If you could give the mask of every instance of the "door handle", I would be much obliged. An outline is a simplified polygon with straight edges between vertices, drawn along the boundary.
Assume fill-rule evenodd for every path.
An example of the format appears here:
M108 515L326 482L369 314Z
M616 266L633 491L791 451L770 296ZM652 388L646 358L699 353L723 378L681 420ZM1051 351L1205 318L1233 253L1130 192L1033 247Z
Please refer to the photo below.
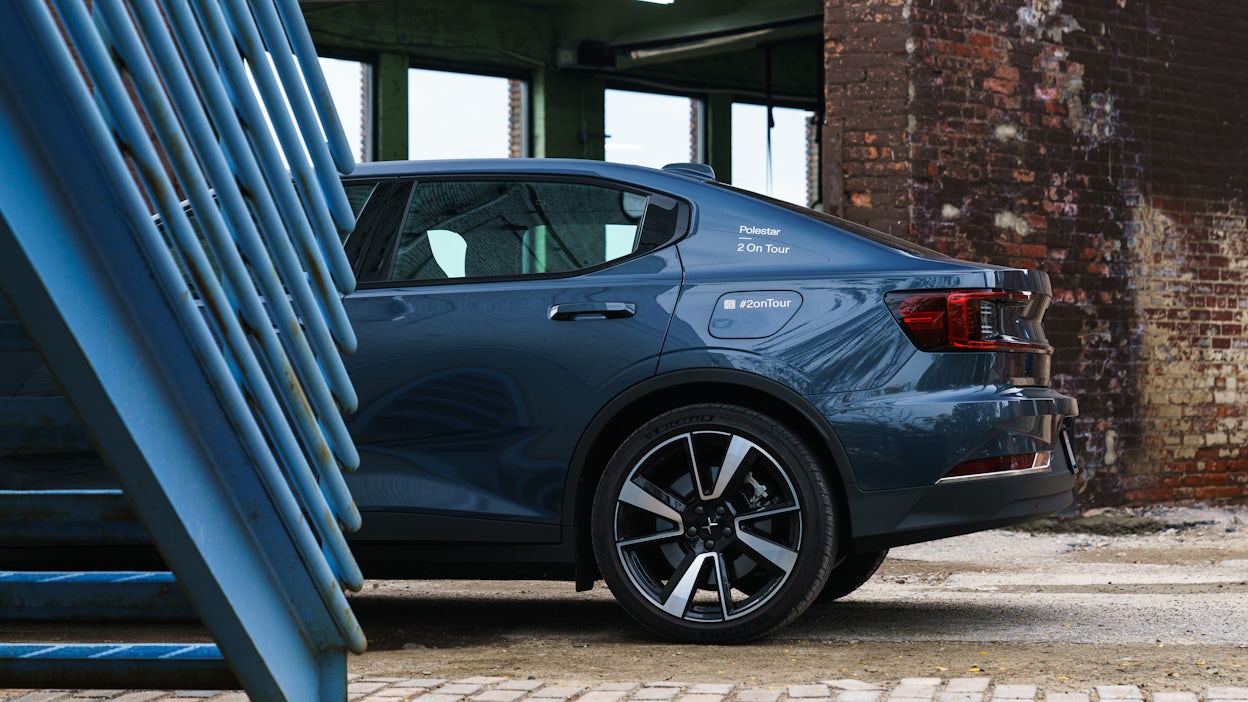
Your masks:
M625 318L634 316L636 312L636 307L634 303L612 302L593 302L589 303L569 303L552 305L549 309L549 319L557 321Z

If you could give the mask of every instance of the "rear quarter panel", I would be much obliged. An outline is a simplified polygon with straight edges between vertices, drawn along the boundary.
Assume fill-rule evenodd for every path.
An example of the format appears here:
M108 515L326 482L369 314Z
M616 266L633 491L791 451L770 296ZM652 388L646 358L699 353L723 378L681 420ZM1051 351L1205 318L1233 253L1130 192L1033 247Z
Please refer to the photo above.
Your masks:
M1052 294L1044 274L905 253L776 206L706 186L707 192L691 198L699 204L693 234L678 245L685 271L685 283L660 361L660 373L695 368L729 368L754 373L784 384L802 395L826 420L850 459L850 473L860 490L884 490L934 484L953 464L973 458L1052 449L1061 419L1077 412L1072 400L1044 387L1016 387L1020 362L1049 362L1029 353L922 353L916 350L883 303L889 291L955 288L1007 288ZM797 293L802 305L781 329L763 338L718 338L710 320L728 314L724 302L758 293Z

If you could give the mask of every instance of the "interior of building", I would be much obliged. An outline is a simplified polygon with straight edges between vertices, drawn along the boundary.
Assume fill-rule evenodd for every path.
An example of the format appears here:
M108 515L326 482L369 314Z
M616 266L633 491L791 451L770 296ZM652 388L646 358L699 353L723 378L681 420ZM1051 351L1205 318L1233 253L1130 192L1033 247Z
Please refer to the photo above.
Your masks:
M711 164L720 180L764 190L783 179L789 183L772 194L807 205L819 202L818 133L823 107L823 3L819 0L785 0L763 3L740 0L681 0L665 3L640 0L401 0L328 2L306 1L301 4L320 56L357 79L348 82L351 101L341 109L349 137L358 140L360 160L383 160L440 157L436 147L457 129L475 129L484 152L474 153L460 142L456 155L562 157L631 161L651 165L690 160ZM479 109L475 100L492 100Z

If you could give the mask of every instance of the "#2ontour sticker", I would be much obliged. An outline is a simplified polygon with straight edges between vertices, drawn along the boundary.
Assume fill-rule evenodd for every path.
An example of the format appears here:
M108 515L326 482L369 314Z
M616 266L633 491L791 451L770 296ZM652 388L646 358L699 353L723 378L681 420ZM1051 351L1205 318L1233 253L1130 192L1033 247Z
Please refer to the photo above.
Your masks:
M802 304L802 296L795 291L753 291L728 293L718 298L710 323L710 332L712 336L725 339L763 338L774 334L786 325Z
M778 241L766 241L767 237L778 237L781 233L782 229L745 225L740 225L739 230L738 240L736 249L738 253L771 255L786 254L790 252L790 246L782 244Z

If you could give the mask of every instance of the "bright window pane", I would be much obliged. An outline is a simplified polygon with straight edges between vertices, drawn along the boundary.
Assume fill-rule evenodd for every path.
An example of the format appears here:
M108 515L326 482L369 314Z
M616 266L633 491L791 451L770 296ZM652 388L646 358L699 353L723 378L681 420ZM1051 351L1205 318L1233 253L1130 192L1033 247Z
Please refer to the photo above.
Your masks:
M732 107L732 184L739 187L803 206L809 206L807 184L807 123L813 112L790 108L773 108L774 126L771 130L771 161L768 169L767 138L767 108L761 105L734 103Z
M691 119L693 100L686 97L618 90L607 90L605 98L605 124L607 135L605 146L605 160L659 168L670 163L691 161Z
M448 278L461 278L465 276L465 262L467 245L463 237L455 232L447 230L429 230L427 234L434 259L446 274Z
M605 228L605 260L609 261L629 255L634 250L637 237L637 226L631 225L607 224Z
M319 62L348 142L357 161L368 161L367 139L365 133L365 126L368 122L366 110L367 63L320 57Z
M419 69L409 69L409 159L469 158L507 158L510 154L510 102L509 81L505 78Z
M365 93L368 65L360 62L318 57L318 61L330 92L331 99L337 112L347 140L357 161L367 160L369 156L367 148L368 142L365 132L367 123ZM302 139L296 118L284 94L277 98L273 106L266 103L256 80L254 68L248 62L247 74L254 93L272 137L278 139L273 122L273 111L285 112L290 123L294 128L297 139ZM276 65L271 55L266 54L268 61L268 73L277 77ZM284 163L289 163L283 150L280 155ZM306 89L306 85L300 80L300 89Z

